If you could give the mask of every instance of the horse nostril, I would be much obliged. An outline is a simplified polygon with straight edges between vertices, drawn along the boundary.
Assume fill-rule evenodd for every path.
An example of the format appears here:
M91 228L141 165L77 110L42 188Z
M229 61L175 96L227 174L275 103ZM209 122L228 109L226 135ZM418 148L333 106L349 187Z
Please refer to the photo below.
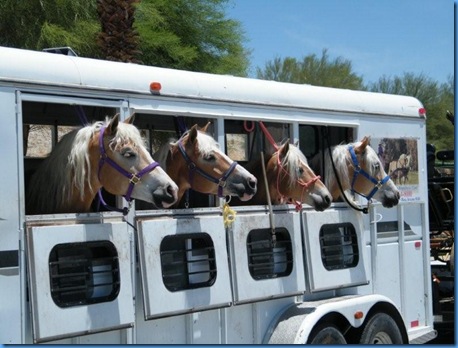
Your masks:
M255 179L248 179L248 185L251 189L255 189L257 184L257 180Z
M331 202L331 197L328 195L326 195L325 198L325 202L328 204L332 203Z
M168 185L166 191L169 195L173 197L174 193L174 189L172 185Z

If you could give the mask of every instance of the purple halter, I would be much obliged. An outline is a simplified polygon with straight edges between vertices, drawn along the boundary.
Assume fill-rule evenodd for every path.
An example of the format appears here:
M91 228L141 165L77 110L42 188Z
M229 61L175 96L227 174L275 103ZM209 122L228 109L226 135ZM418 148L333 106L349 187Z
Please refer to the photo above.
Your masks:
M120 173L130 180L129 186L125 195L124 194L125 199L129 202L131 201L131 195L135 185L139 182L144 174L148 173L158 167L159 163L154 161L146 167L137 173L131 173L127 171L115 162L110 158L108 156L105 150L103 139L104 134L106 127L102 127L100 131L99 138L100 159L98 169L98 177L100 181L100 172L105 162L110 165ZM126 209L109 208L112 210L120 211L127 215ZM104 201L101 195L101 191L99 189L99 197L103 205L108 206Z

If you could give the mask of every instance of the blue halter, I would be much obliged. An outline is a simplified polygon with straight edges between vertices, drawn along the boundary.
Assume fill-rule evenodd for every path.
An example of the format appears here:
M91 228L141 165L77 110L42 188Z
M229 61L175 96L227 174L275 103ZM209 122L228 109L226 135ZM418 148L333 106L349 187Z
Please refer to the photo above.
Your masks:
M359 162L356 155L353 147L349 145L348 149L350 153L354 167L355 167L351 188L352 193L355 193L366 198L369 202L376 193L391 177L388 175L379 181L373 177L363 169L359 166ZM367 195L361 193L354 190L354 185L359 174L363 175L363 176L374 184L374 187L371 192Z

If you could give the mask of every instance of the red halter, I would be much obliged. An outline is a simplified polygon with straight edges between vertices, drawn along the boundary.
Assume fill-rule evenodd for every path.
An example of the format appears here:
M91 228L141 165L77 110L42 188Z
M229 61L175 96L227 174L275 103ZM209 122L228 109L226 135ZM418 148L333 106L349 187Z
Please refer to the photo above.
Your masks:
M296 207L296 211L300 211L302 207L302 199L305 191L307 193L308 188L321 178L319 175L311 179L307 182L301 181L303 180L296 179L296 183L302 186L301 201L295 201L294 203ZM264 134L270 143L274 148L278 152L279 149L278 145L275 142L273 138L264 125L262 121L260 121L259 124ZM277 190L281 198L281 202L286 201L292 201L291 198L287 200L285 198L286 196L281 193L279 184L280 182L280 169L277 174ZM285 169L281 163L279 153L278 153L277 157L277 164L282 171L286 173L290 177L289 172Z

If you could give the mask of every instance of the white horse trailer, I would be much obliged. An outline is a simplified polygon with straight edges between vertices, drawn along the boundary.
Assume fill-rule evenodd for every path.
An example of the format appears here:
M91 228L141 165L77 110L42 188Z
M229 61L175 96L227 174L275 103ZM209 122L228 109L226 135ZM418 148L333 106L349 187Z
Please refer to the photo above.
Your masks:
M0 84L2 165L0 195L0 343L159 344L376 343L426 343L437 335L433 327L427 193L425 112L421 103L410 97L293 84L175 70L9 48L0 48ZM248 162L256 142L243 126L262 120L277 140L289 138L310 158L328 145L359 140L366 135L371 136L371 143L387 152L389 142L407 148L413 164L410 177L398 185L401 195L400 203L391 209L375 201L368 206L368 215L355 211L344 202L334 202L329 209L319 213L305 204L298 212L293 205L273 206L277 244L271 242L271 217L267 206L231 206L236 212L234 222L225 228L220 198L191 193L189 208L154 210L136 203L125 218L122 214L101 209L85 214L26 215L25 192L29 177L66 129L81 126L81 110L90 121L101 120L118 112L123 120L135 112L135 124L145 136L152 152L158 139L174 134L177 118L190 125L212 122L210 132L226 152L241 164ZM122 197L109 197L113 204L123 205ZM367 205L366 199L354 197L359 206Z

